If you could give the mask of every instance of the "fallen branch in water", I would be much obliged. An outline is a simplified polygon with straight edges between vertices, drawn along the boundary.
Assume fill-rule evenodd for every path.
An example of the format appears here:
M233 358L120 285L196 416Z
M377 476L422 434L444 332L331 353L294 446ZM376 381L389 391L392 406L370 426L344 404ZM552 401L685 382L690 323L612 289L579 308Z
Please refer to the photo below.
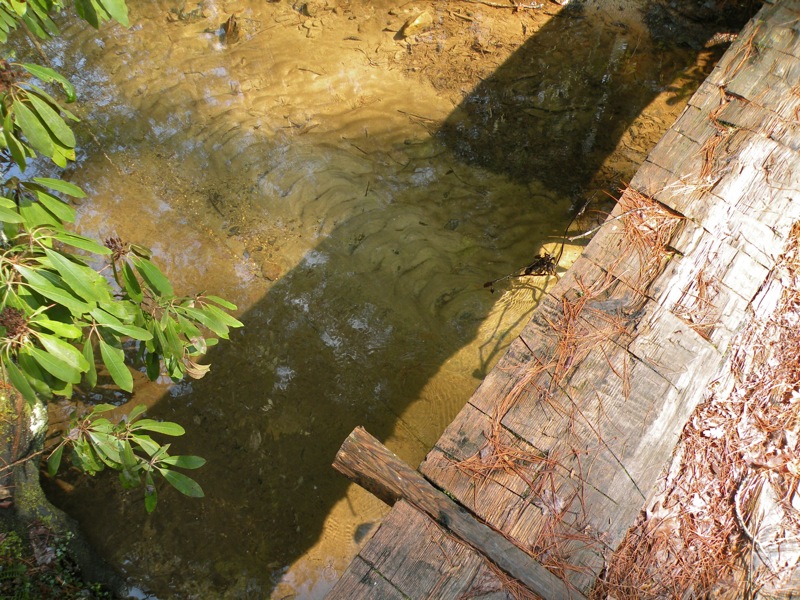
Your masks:
M462 0L462 1L471 3L476 4L480 4L491 7L496 8L502 8L519 10L520 9L541 9L544 5L539 3L523 4L518 4L514 3L506 5L507 4L500 4L483 0Z

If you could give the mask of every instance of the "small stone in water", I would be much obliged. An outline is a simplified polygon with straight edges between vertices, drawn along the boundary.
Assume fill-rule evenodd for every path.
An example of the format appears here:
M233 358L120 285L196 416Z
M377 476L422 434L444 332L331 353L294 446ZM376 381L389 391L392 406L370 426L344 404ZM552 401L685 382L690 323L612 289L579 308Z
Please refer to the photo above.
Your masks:
M401 35L405 38L413 36L423 32L431 28L433 24L433 18L426 10L418 15L407 20L401 29Z

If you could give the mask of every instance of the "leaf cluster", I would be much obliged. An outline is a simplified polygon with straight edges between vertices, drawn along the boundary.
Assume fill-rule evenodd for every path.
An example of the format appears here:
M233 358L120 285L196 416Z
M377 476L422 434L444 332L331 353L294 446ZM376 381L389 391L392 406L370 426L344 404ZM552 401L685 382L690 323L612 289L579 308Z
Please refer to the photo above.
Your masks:
M70 396L74 385L84 382L91 388L97 384L96 354L115 384L129 393L133 388L133 376L126 362L126 348L146 366L146 374L155 381L164 370L175 382L188 375L199 379L210 367L198 363L199 356L220 337L227 338L231 328L242 324L223 310L236 307L216 296L177 297L169 280L149 257L146 249L110 237L104 245L65 229L64 223L74 220L74 210L54 194L58 192L81 198L84 193L75 185L60 180L37 177L27 182L13 180L0 187L0 218L2 223L0 253L0 369L31 404L38 396L49 398L54 394ZM91 260L107 262L100 271L92 265Z
M205 465L205 460L196 456L187 455L173 456L169 454L170 444L161 445L153 440L149 433L157 433L170 436L181 436L186 431L176 423L141 418L146 408L140 405L118 423L114 423L101 415L116 408L108 404L97 405L86 417L73 420L69 433L48 457L48 470L52 476L58 471L65 448L71 448L72 464L84 472L94 475L107 467L119 471L119 477L123 487L132 488L144 484L144 494L145 506L148 513L155 509L157 501L157 490L153 475L159 475L177 490L186 496L198 498L205 497L199 483L174 468L195 469Z
M68 160L75 160L76 138L67 122L78 122L78 118L43 88L43 84L56 84L64 91L68 103L75 100L75 91L70 82L51 68L28 63L17 63L3 58L0 62L0 118L2 122L2 135L0 139L0 147L8 160L9 156L24 172L30 158L36 158L37 153L49 158L60 167L65 167Z
M85 193L77 186L61 179L45 177L22 178L31 161L43 156L62 168L75 158L76 139L70 125L79 119L64 106L77 98L71 82L51 68L0 57L0 381L11 384L31 406L57 395L71 396L76 385L96 386L100 364L117 387L131 393L134 381L129 363L137 363L152 381L165 373L173 380L204 377L210 367L198 362L207 349L242 324L226 312L237 309L232 303L212 295L178 296L146 248L112 237L101 243L69 230L76 214L67 198L85 198ZM201 487L173 467L196 468L205 462L197 457L168 455L169 445L158 445L145 431L180 436L184 430L175 424L139 419L144 409L138 406L124 422L114 424L100 415L110 408L104 404L76 423L51 457L49 466L56 469L66 446L71 448L74 464L92 474L106 467L118 469L124 486L144 484L146 509L151 512L157 502L153 477L158 474L187 496L202 496ZM0 44L22 23L28 31L43 39L59 33L51 15L65 7L62 0L0 0ZM111 19L128 26L126 0L74 0L75 12L95 28ZM16 167L18 176L8 176Z
M50 15L61 11L66 4L61 0L0 0L0 43L5 43L10 33L18 27L21 21L32 32L40 38L48 38L59 33L58 29ZM127 27L128 23L128 11L124 0L74 0L74 6L77 14L95 28L112 19Z

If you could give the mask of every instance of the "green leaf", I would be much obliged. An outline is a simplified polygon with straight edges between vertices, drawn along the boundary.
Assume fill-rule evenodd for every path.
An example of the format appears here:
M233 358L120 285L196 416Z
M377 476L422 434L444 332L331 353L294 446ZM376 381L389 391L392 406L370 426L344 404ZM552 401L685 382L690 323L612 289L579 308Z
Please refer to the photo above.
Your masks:
M73 102L76 98L76 94L73 85L63 76L54 70L50 68L24 62L21 66L40 81L48 83L53 82L58 83L64 90L67 96L67 102Z
M29 0L27 3L29 9L25 16L26 23L28 19L33 20L34 15L45 31L45 35L40 35L43 39L58 34L57 27L48 14L48 11L53 4L39 0Z
M18 264L13 266L24 278L30 287L43 296L60 304L67 308L75 316L80 316L90 310L90 305L80 300L69 291L64 288L62 284L52 281L55 279L52 274L45 271L31 269Z
M144 297L138 281L130 265L127 261L123 261L121 271L122 269L123 282L129 297L134 301L138 303L142 302Z
M24 352L30 355L44 370L60 380L69 383L79 383L80 379L80 370L61 359L56 357L51 354L33 346L25 347Z
M136 244L130 243L130 249L135 255L149 260L152 256L152 252L147 248L143 246Z
M46 192L36 190L36 195L40 203L57 218L65 222L74 222L75 218L75 210L70 206L56 197Z
M133 256L132 261L137 270L149 287L163 297L170 297L174 296L174 291L172 285L163 273L149 260L137 256Z
M131 322L136 320L142 313L141 308L136 304L125 299L110 299L103 302L101 306L104 311L116 317L122 322Z
M150 457L156 454L162 447L151 439L148 435L140 435L133 435L130 440L140 446Z
M97 415L115 410L117 407L111 404L105 403L95 405L91 412L87 418L96 422L98 422Z
M119 473L119 479L124 489L132 489L138 487L141 483L141 479L137 472L138 463L135 467L129 468L123 467Z
M211 305L207 305L204 309L206 312L211 314L231 328L238 328L243 326L242 323L219 308L215 306Z
M47 460L47 465L48 473L51 477L55 476L59 468L62 458L65 445L64 443L61 443L50 455Z
M164 361L167 372L172 380L176 382L180 381L184 378L186 369L184 363L175 356L166 356Z
M28 94L28 100L31 104L34 111L50 131L61 144L68 148L74 148L76 143L74 134L59 113L50 104L33 94Z
M26 377L13 361L7 357L3 357L2 362L9 379L16 389L30 405L34 405L37 401L36 393Z
M50 94L38 86L30 82L27 82L28 92L36 95L45 101L58 108L61 112L62 116L78 123L81 120L71 112L65 108Z
M74 346L57 337L48 334L38 333L37 337L46 351L67 364L72 368L80 372L84 372L89 369L89 364L78 349ZM71 381L68 378L63 381Z
M76 160L76 157L74 149L68 149L61 146L56 142L54 140L54 151L51 157L54 163L62 168L66 168L67 162Z
M85 374L85 379L89 388L94 388L97 383L97 374L93 348L91 340L87 339L84 344L82 352L83 355L89 365L89 367Z
M113 432L114 427L109 419L105 418L96 418L94 419L90 418L91 422L90 430L102 433L109 434Z
M125 417L128 423L135 421L141 415L147 411L147 405L139 404L134 407Z
M24 222L23 217L15 210L4 207L0 207L0 221L7 223L19 223Z
M45 253L50 262L62 277L64 281L74 292L92 305L98 302L108 300L110 295L104 285L105 281L91 268L75 263L56 251L45 249Z
M111 250L105 246L93 240L70 232L59 231L53 233L52 237L63 243L85 251L100 255L107 255L111 254Z
M20 369L28 382L38 395L47 399L51 399L53 395L53 391L46 380L52 379L36 362L31 356L26 353L22 352L17 354L17 361Z
M3 133L8 148L14 161L23 172L27 166L26 161L26 153L24 147L14 134L13 131L13 126L4 125ZM11 113L9 113L10 118Z
M187 476L175 471L159 468L158 470L167 481L178 491L187 496L197 498L203 498L204 494L199 484L195 481Z
M152 382L158 379L161 373L161 355L156 352L150 352L145 356L146 370L147 376Z
M206 464L206 460L202 457L189 455L185 455L181 456L173 456L167 457L161 460L160 463L187 469L196 469L201 467Z
M130 426L130 430L138 430L140 429L153 432L160 433L171 436L180 436L185 434L185 429L177 423L156 421L152 419L142 419Z
M36 36L43 39L47 38L48 34L47 29L43 28L39 20L35 18L32 18L30 14L25 14L21 19Z
M70 323L48 319L44 314L38 314L31 322L36 324L49 330L62 338L73 339L79 339L82 335L82 330L78 327Z
M124 359L124 353L122 349L113 347L101 338L99 342L102 360L109 372L115 384L125 391L131 392L133 388L132 374L125 364Z
M31 146L46 156L51 157L54 153L55 148L50 133L44 125L34 113L25 105L20 100L15 100L12 105L12 110L16 118L16 123Z
M125 27L129 27L128 14L128 10L124 0L100 0L102 5L111 17Z
M179 358L183 356L183 343L178 335L175 321L171 318L166 318L166 323L163 329L167 344L167 347L165 348L172 357Z
M211 304L207 304L203 310L206 314L211 316L215 319L222 322L225 325L229 327L242 327L242 323L236 319L235 319L223 310ZM227 339L228 337L228 333L226 330L225 334L215 332L219 337Z
M92 475L96 474L104 469L104 464L99 460L93 448L88 441L84 439L80 439L73 444L73 461L79 469Z
M203 295L199 300L209 300L229 310L233 311L237 310L237 306L234 304L224 299L217 296L211 295Z
M147 341L152 339L152 334L146 330L138 327L125 325L113 325L109 324L103 326L115 331L116 333L141 341Z
M88 434L94 445L98 455L109 467L118 468L122 465L122 458L120 454L119 444L119 440L112 435L89 430Z
M47 211L41 203L32 201L27 195L19 198L19 212L23 217L26 226L29 230L44 224L50 228L58 229L62 227L61 223L51 212Z
M63 193L69 196L79 198L85 198L86 194L79 186L63 180L50 178L35 177L31 180L57 192Z
M139 461L135 455L133 451L130 443L127 439L121 442L121 450L120 454L122 459L122 463L125 469L132 470L138 465Z
M226 338L228 331L228 327L220 320L205 310L200 308L178 306L175 310L180 313L182 313L211 330L215 334Z
M99 308L95 308L90 313L93 318L100 324L113 330L120 334L139 340L146 341L152 339L152 334L146 330L142 328L121 323L117 318Z
M27 11L27 4L25 1L15 0L7 0L7 1L19 17L23 17Z
M179 327L179 331L185 335L189 339L201 337L201 333L199 329L195 325L195 324L181 314L176 312L176 316Z

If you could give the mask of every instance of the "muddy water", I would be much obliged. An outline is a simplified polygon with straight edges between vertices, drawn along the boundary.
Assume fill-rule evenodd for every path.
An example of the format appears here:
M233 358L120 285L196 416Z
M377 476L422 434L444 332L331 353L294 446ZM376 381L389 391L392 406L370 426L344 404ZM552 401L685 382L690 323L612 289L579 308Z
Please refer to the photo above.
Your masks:
M481 284L527 264L543 249L560 254L558 242L578 206L629 177L721 53L719 49L658 46L642 24L641 2L585 3L568 11L500 11L480 5L371 2L311 2L302 10L284 2L205 2L202 6L155 0L133 5L131 30L110 27L98 33L67 25L65 39L47 46L55 64L75 81L90 120L82 132L86 153L69 176L91 194L79 211L79 229L102 238L111 234L148 246L182 292L209 291L237 302L245 328L208 354L213 370L203 381L142 383L131 402L151 405L150 415L184 423L188 432L172 449L202 455L209 463L196 474L207 498L193 501L161 488L157 513L146 517L139 492L122 492L112 476L90 479L69 475L50 486L53 499L77 518L109 561L129 576L134 593L162 598L322 598L387 509L328 467L339 445L355 425L363 425L412 465L418 463L524 323L550 280L541 277L502 281L493 295ZM411 10L427 8L436 16L434 30L411 45L393 38ZM237 43L225 44L218 28L234 12L242 29ZM560 257L563 271L581 250L568 244ZM591 215L573 223L573 229L589 226ZM70 407L53 411L55 421Z

